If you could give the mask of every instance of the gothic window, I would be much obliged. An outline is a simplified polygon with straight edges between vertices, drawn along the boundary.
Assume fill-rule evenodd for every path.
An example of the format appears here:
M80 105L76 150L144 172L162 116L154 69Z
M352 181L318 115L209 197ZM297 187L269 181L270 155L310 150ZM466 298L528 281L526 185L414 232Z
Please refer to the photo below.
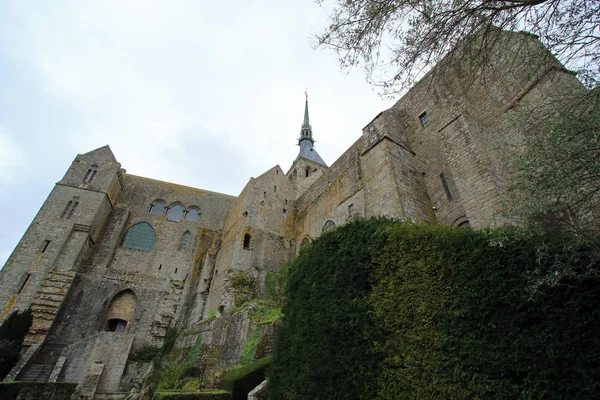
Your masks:
M322 233L324 233L331 230L335 228L336 226L335 222L331 221L333 220L327 220L322 229Z
M155 201L150 207L150 213L160 215L164 214L165 208L165 204L161 201Z
M423 112L419 117L419 119L421 123L422 126L424 127L429 124L430 120L426 112Z
M170 221L176 222L180 221L183 216L183 208L180 204L176 204L170 206L167 211L167 220Z
M301 248L309 244L310 243L310 239L307 237L303 238L303 239L300 244L300 248Z
M186 232L185 232L182 238L182 240L180 250L182 251L187 249L189 245L190 239L191 236L189 231L188 231Z
M198 209L194 208L190 208L186 214L185 219L188 220L193 221L197 221L199 218L200 214Z
M64 218L69 219L73 214L79 203L79 197L72 197L74 198L70 201L69 201L62 214L60 218Z
M251 245L251 235L248 233L247 232L244 236L243 243L243 248L249 250Z
M149 251L153 250L156 240L155 231L149 223L145 222L141 222L130 227L123 236L121 243L121 247L127 248L144 250Z

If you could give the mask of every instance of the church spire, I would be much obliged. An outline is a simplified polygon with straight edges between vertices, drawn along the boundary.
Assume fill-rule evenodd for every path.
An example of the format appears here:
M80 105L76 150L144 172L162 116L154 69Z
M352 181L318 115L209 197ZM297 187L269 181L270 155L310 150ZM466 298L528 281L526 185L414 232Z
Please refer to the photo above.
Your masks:
M304 158L315 162L324 166L328 166L326 164L318 154L314 147L315 141L312 136L312 129L309 121L308 102L308 96L306 91L305 93L306 99L305 103L305 107L304 118L301 130L301 135L298 140L298 144L300 147L300 151L297 157L295 162L300 158Z
M305 92L305 98L306 96L305 106L304 119L301 130L301 136L299 139L299 144L303 141L308 140L312 143L316 142L313 140L312 135L312 129L309 121L308 102L308 95L306 90Z

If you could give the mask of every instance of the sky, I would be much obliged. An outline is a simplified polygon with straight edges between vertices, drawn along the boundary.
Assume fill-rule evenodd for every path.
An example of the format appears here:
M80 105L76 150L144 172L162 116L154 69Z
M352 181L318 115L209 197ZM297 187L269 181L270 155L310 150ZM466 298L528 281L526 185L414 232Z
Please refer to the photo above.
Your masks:
M248 180L279 164L286 172L298 152L297 142L304 112L304 91L308 90L311 123L318 153L330 166L361 134L361 129L393 101L381 99L365 81L361 70L341 71L333 51L315 48L315 35L327 25L328 10L309 0L255 0L220 2L193 0L93 0L53 1L0 0L0 222L0 263L2 267L56 182L61 179L75 156L108 144L128 173L238 196Z

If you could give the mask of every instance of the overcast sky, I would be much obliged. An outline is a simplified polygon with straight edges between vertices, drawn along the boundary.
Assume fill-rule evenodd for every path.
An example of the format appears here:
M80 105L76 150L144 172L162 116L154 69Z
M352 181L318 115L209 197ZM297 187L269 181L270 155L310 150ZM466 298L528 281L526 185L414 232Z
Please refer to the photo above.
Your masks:
M0 0L0 221L0 267L5 262L56 182L60 180L76 155L108 144L128 173L234 195L238 195L251 176L257 176L278 163L286 172L297 154L297 141L303 116L304 92L308 88L311 122L318 152L330 166L360 135L362 127L393 102L380 99L363 79L362 71L341 72L332 51L314 49L314 34L327 25L327 11L310 0L183 1L133 0L53 1Z

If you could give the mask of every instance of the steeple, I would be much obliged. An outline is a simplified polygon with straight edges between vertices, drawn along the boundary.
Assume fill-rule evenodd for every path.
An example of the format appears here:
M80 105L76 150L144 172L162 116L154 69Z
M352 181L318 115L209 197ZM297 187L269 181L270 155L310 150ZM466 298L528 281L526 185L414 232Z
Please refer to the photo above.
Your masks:
M302 157L320 164L326 166L326 164L318 154L314 148L315 141L312 136L312 129L309 121L308 102L308 96L306 91L305 93L306 98L305 105L304 118L301 130L301 135L298 140L298 144L300 147L300 151L296 160Z
M308 104L308 95L306 90L305 92L305 98L306 96L305 106L304 119L301 130L301 135L299 139L299 144L303 141L308 140L312 143L316 142L313 140L312 135L312 129L310 125L309 119Z

